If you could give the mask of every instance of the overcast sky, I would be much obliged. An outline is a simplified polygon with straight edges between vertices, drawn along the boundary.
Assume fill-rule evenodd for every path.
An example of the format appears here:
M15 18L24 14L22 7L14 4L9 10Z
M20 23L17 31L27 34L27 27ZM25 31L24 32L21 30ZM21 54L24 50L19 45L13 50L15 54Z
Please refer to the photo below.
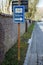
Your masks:
M38 7L42 7L43 5L43 0L39 0L39 2L37 6Z
M0 8L2 8L2 3L4 8L6 1L7 0L0 0Z

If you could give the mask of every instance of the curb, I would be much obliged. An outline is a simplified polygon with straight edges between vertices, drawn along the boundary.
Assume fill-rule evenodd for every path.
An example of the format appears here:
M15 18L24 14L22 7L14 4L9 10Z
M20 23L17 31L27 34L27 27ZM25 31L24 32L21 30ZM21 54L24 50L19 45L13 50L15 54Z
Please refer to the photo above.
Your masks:
M35 25L32 33L30 41L31 39L31 42L27 44L30 44L28 45L28 49L26 55L24 62L24 64L22 65L28 65L29 57L31 55L30 52L31 45L32 43L33 35L35 27ZM35 24L36 26L36 23Z
M27 52L25 60L23 65L27 65L29 56L30 56L29 51L30 53L31 44L33 43L29 43ZM33 34L32 34L31 38L31 42L32 42Z

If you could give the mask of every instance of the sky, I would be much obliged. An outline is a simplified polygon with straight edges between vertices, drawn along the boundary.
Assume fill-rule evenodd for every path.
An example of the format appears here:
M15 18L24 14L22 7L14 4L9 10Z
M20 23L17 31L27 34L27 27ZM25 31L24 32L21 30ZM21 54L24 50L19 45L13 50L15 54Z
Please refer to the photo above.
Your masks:
M39 0L39 2L37 6L38 7L43 7L43 0Z
M2 1L3 1L3 4L5 4L6 0L1 0L0 1L0 7L2 5Z
M0 5L2 2L3 1L4 4L6 1L6 0L0 0Z

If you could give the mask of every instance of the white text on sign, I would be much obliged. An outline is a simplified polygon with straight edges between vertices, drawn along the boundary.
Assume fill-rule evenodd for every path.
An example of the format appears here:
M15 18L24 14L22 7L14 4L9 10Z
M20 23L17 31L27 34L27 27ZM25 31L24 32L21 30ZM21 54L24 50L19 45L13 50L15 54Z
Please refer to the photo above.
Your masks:
M22 8L16 8L15 11L15 13L22 13Z

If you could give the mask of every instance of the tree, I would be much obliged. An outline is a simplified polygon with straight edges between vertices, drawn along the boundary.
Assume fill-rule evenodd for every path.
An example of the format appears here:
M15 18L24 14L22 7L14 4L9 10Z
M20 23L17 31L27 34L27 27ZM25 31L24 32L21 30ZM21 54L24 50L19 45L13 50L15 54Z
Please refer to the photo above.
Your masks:
M26 17L29 18L33 18L36 11L36 6L39 1L40 0L29 0L29 6L28 4L29 9L28 7L29 11L26 13Z
M10 13L9 9L10 5L10 4L12 0L8 0L7 9L8 13Z

